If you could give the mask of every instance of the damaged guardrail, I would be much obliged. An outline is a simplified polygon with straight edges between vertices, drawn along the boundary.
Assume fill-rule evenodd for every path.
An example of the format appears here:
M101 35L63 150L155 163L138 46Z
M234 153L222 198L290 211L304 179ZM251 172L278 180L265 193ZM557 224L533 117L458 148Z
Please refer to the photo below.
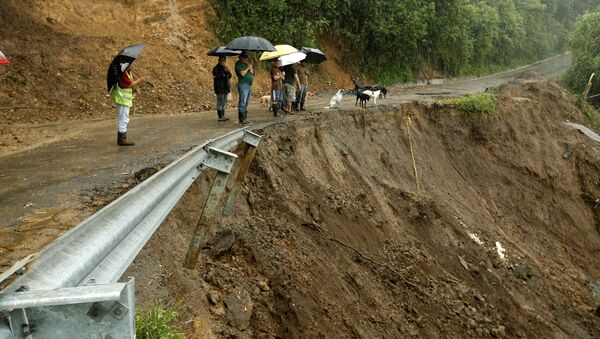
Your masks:
M6 321L0 324L0 338L73 338L77 337L96 338L135 338L134 314L135 310L133 279L125 283L116 283L171 210L204 169L210 153L225 153L243 141L256 147L261 137L245 129L238 129L195 148L67 232L40 252L30 268L0 293L0 314ZM235 199L234 191L230 198Z

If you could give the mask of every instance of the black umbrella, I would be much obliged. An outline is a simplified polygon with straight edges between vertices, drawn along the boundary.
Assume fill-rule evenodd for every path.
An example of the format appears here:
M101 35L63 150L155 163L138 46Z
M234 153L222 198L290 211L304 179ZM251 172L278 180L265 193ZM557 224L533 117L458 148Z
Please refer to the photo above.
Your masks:
M243 52L240 50L232 50L228 49L224 46L220 46L212 49L208 52L208 56L214 56L218 57L223 56L234 56L239 55Z
M304 61L308 63L312 63L317 64L326 61L327 59L324 53L320 50L315 48L303 47L300 51L306 54L306 58Z
M119 52L114 58L108 68L107 73L107 86L109 93L112 88L118 81L120 77L131 64L139 55L141 51L144 47L144 44L135 44L127 47Z
M252 36L242 36L244 37L239 37L230 42L225 48L232 50L249 51L266 51L271 52L276 51L275 47L268 41L263 38Z

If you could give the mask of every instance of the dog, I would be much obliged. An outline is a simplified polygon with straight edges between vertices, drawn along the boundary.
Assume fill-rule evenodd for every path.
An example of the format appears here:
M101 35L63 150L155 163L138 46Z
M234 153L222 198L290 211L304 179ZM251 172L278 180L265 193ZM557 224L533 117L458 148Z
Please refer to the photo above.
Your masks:
M260 98L260 105L268 107L268 111L271 112L273 111L272 104L272 99L271 95L265 95L261 97Z
M363 92L360 92L358 96L360 104L360 107L365 108L366 108L366 104L368 100L369 101L371 97L367 94Z
M387 88L383 86L377 85L375 86L373 86L372 90L375 91L379 90L381 91L380 98L387 98Z
M381 90L371 91L373 90L365 90L360 94L363 95L368 95L369 97L374 99L374 104L377 105L377 99L381 94ZM365 107L366 105L366 100L365 102Z
M270 95L266 95L261 97L260 98L260 102L261 106L267 106L267 107L271 106L270 100L271 102L271 97Z
M329 106L325 107L326 108L339 108L340 105L343 97L342 91L344 90L340 89L339 89L335 95L331 98Z
M366 103L365 100L360 96L366 91L373 91L373 87L371 86L366 86L362 87L355 87L354 92L355 90L356 96L356 100L355 105L356 107L359 103L360 101L361 107L366 107Z

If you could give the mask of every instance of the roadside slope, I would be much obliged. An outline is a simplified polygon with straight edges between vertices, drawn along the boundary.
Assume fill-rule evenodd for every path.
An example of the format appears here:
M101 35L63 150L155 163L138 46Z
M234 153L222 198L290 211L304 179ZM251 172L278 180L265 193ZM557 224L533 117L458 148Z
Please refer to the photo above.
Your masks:
M496 116L465 118L461 112L413 104L359 112L343 111L267 128L245 188L232 217L219 221L219 228L232 230L236 240L232 248L225 246L231 235L221 235L208 247L196 271L185 271L180 266L211 181L205 176L190 190L126 273L137 278L136 290L141 306L157 299L183 300L183 321L196 319L184 326L190 335L244 336L300 338L309 337L461 337L597 337L600 333L599 322L593 312L600 303L597 287L600 282L597 207L589 203L600 197L599 173L600 147L561 123L565 120L579 121L583 118L566 93L552 80L534 79L505 86L499 90L500 104ZM420 191L416 187L411 148L420 180ZM208 302L206 293L213 292L215 304ZM566 159L562 156L568 148L574 152Z

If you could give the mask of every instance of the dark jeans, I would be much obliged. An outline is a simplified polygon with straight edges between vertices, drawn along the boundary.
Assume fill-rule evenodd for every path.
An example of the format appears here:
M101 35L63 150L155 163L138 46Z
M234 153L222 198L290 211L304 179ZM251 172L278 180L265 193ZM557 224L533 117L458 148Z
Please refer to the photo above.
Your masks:
M252 85L243 83L238 83L237 87L239 95L238 110L238 114L239 122L241 123L245 121L247 117L247 108L250 100L252 89Z
M296 103L297 101L297 107L300 108L304 108L308 85L300 85L299 91L298 93Z
M217 110L225 110L225 106L227 102L227 99L228 93L218 93L220 94L216 94L217 108Z

